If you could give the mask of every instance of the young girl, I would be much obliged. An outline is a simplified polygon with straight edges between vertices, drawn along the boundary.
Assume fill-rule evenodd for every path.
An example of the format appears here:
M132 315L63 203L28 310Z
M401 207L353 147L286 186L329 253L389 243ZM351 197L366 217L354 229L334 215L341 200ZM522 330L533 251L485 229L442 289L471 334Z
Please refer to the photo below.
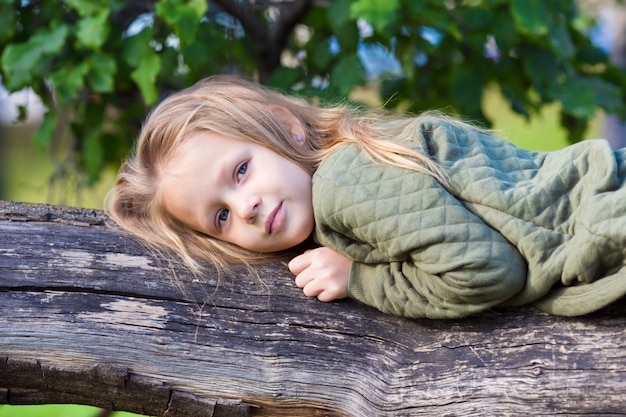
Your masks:
M529 152L459 121L432 114L409 118L375 114L359 114L347 106L317 107L240 79L215 75L168 98L149 114L133 156L122 166L108 202L108 213L121 227L155 247L175 250L194 271L201 271L199 259L224 267L236 262L250 264L268 260L313 238L318 246L293 258L288 265L305 294L325 302L350 296L381 311L407 317L451 318L469 315L496 306L514 306L532 303L553 314L578 315L594 311L621 297L626 291L626 185L626 150L612 151L604 140L586 141L552 153Z

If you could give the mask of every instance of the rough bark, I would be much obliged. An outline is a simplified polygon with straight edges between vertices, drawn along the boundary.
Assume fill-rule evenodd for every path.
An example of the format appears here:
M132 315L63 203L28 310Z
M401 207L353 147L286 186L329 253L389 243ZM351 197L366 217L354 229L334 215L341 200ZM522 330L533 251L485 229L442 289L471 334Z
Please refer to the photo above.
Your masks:
M386 315L351 301L324 303L304 297L285 267L277 263L259 267L261 281L240 268L225 276L209 272L198 281L177 264L152 255L129 236L104 226L105 216L98 211L0 202L0 404L80 403L156 416L360 416L626 415L626 338L623 301L599 312L580 318L553 317L529 308L492 311L469 319L449 321L408 320Z

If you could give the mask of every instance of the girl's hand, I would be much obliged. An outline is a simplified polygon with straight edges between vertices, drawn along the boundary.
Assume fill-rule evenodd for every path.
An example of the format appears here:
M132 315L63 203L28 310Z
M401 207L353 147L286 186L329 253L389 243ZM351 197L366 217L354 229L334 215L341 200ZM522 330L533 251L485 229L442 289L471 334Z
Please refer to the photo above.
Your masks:
M352 261L339 253L327 247L320 247L315 249L309 250L291 260L288 265L290 271L296 275L295 283L300 288L302 288L305 295L311 297L316 297L321 301L325 302L348 297L348 282Z

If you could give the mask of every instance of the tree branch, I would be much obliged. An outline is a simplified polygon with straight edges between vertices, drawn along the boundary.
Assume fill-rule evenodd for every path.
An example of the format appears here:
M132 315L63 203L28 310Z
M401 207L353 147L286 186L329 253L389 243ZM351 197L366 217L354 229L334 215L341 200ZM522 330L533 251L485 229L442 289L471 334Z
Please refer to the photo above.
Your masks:
M312 0L296 0L296 1L280 3L280 14L277 23L273 25L270 31L270 41L281 46L281 49L284 49L289 35L297 24L303 19L312 6Z
M245 31L247 33L255 40L268 38L268 32L263 22L258 19L254 12L254 6L248 2L243 2L243 3L232 0L212 0L217 4L219 4L224 11L238 19Z
M213 0L221 5L223 10L235 17L240 21L244 29L255 43L257 67L259 72L259 80L264 83L280 65L280 57L287 44L288 38L297 23L303 18L313 5L312 0L300 0L276 2L268 3L266 7L276 7L279 11L278 18L269 29L254 13L255 6L249 3L239 3L232 0Z
M162 417L269 416L372 416L383 417L440 415L473 416L478 409L493 415L603 415L626 416L626 329L624 325L625 300L596 313L578 318L554 317L529 308L493 311L461 320L409 320L387 315L349 300L324 304L304 296L283 264L259 265L259 279L238 266L228 276L209 269L200 282L177 263L155 257L129 236L101 225L104 214L72 208L4 203L0 205L0 403L19 404L74 402Z

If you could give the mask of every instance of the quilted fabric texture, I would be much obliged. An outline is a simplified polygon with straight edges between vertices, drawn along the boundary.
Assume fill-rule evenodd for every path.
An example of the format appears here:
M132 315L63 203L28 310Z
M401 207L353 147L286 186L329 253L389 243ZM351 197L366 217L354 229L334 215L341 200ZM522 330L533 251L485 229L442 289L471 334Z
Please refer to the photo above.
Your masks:
M544 153L522 150L499 138L466 126L443 120L429 118L414 121L415 144L446 169L450 179L445 188L429 175L372 162L357 145L343 145L322 163L313 177L313 197L317 240L354 260L349 283L349 296L387 313L409 317L449 318L466 316L497 305L521 305L531 303L552 314L579 315L594 311L626 294L626 271L623 267L626 243L626 151L613 152L604 140L586 141L555 152Z

